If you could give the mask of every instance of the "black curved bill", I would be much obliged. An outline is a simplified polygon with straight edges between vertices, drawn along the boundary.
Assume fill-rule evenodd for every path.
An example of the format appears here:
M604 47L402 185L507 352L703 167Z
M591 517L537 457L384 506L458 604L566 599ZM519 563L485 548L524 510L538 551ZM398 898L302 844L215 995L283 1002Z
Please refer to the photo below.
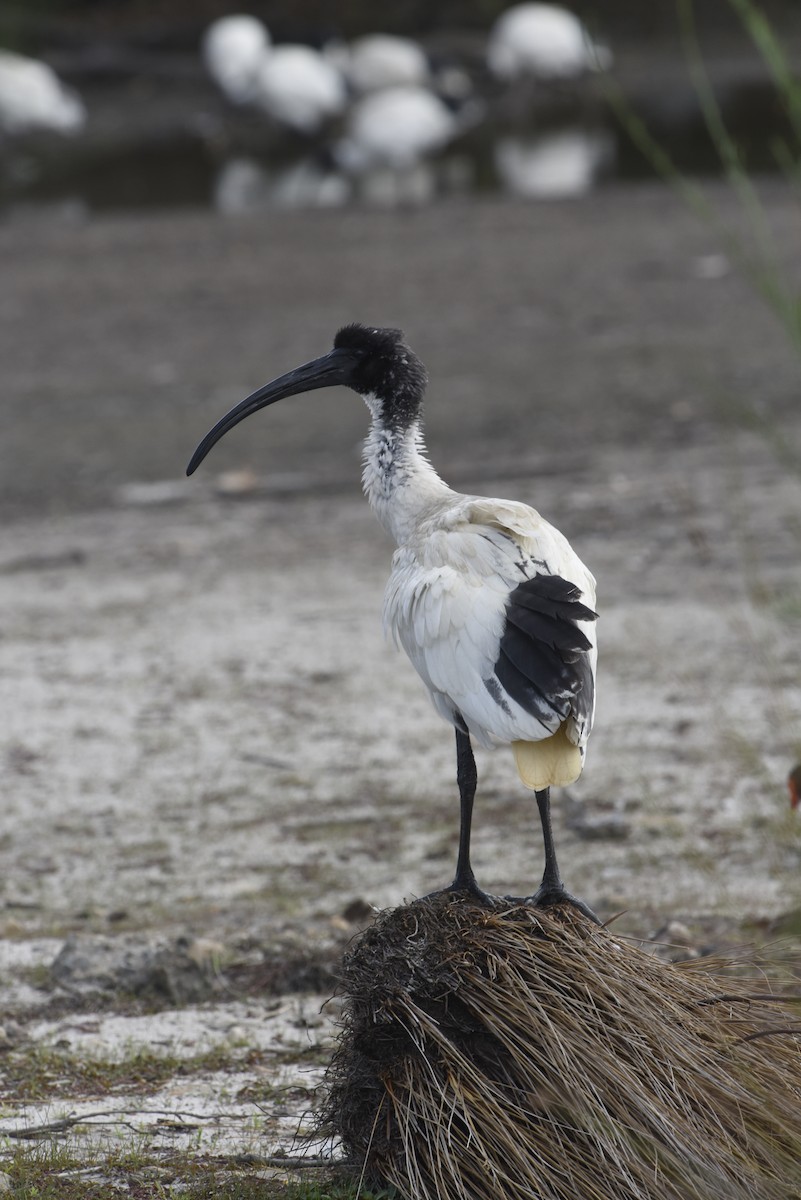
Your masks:
M283 398L324 387L350 384L357 359L351 349L337 348L322 357L304 364L264 385L235 406L205 435L192 456L186 470L186 475L191 475L197 468L215 444L230 430L247 417L261 409Z

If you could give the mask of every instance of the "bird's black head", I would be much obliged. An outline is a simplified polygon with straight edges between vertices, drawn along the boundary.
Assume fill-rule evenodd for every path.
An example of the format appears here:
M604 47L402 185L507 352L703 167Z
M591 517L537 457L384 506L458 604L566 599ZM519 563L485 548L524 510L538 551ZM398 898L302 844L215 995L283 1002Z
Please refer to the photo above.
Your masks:
M217 423L201 442L189 463L186 474L191 474L221 437L247 416L280 399L319 388L337 385L349 387L365 398L374 415L390 428L407 429L419 414L427 379L423 364L405 343L401 330L350 324L340 329L334 340L334 348L322 357L307 363L268 383L238 404Z
M427 381L427 375L423 364L406 343L401 330L390 328L375 328L355 323L340 328L334 340L335 350L349 351L355 357L350 387L365 397L375 397L379 403L382 418L389 426L406 426L419 413Z

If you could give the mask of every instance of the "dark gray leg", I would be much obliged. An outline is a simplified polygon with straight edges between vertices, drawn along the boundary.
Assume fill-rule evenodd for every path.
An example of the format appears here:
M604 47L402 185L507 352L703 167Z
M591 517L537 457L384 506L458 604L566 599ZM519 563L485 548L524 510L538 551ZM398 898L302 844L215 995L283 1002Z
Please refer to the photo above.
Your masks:
M442 891L449 893L466 893L483 904L492 905L493 899L482 891L477 885L470 861L470 849L473 806L477 783L477 771L469 735L457 729L456 734L457 762L457 781L460 799L460 828L459 845L456 872L453 882ZM442 894L435 891L432 896Z
M469 736L456 728L457 768L457 781L460 798L460 834L456 873L452 886L453 890L478 891L470 860L470 848L473 806L477 783L477 770Z
M582 901L574 897L564 888L559 871L552 831L550 813L550 788L535 792L542 828L545 856L545 866L541 885L532 898L533 904L544 907L561 904L569 904L598 925L603 924L590 908Z

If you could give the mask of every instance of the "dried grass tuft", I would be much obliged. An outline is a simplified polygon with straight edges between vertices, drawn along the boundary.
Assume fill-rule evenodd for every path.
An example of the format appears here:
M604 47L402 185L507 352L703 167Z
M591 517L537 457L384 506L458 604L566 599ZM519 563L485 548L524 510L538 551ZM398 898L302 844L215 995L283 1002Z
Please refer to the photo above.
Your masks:
M490 911L460 899L439 897L387 912L355 942L344 963L345 1026L329 1074L321 1125L364 1168L371 1185L392 1186L411 1200L744 1200L790 1200L801 1195L801 1039L790 1031L798 1025L785 1006L749 1000L755 983L722 981L700 969L664 963L567 910L539 910L509 901Z

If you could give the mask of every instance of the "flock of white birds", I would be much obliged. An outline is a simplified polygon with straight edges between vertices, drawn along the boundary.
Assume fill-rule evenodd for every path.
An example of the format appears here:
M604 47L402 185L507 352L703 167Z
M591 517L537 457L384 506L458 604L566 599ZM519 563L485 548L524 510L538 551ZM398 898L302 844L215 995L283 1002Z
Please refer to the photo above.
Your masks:
M363 36L349 44L333 43L318 51L305 46L273 45L265 25L250 15L236 15L215 20L204 36L203 55L208 72L230 102L263 111L270 119L298 133L313 135L328 128L336 129L327 166L312 158L270 175L250 160L233 160L221 171L215 196L220 210L239 211L268 200L289 205L334 205L346 202L355 192L367 200L392 204L428 201L440 185L430 160L482 119L484 110L468 72L453 64L436 69L420 45L408 38L380 33ZM505 10L489 33L485 58L489 74L508 87L528 78L549 82L572 79L610 65L609 51L594 44L579 19L569 11L551 4L522 3ZM526 137L500 137L495 148L495 169L505 189L522 196L561 196L587 191L608 155L603 137L595 132L576 128Z
M228 103L253 111L297 135L316 138L331 131L326 163L313 156L278 173L268 173L253 161L233 160L221 170L216 189L217 206L229 212L254 207L268 196L273 203L330 205L344 203L355 194L370 200L397 203L427 200L439 185L429 163L463 133L482 120L484 109L468 72L457 65L436 68L419 44L410 39L382 33L369 34L348 44L336 41L319 50L300 44L274 44L266 25L252 15L236 14L217 19L205 30L201 50L204 67ZM487 73L502 86L512 86L524 79L547 81L569 80L610 65L610 52L594 43L576 16L552 4L520 3L504 11L489 32L485 54ZM510 191L524 196L577 194L588 189L606 154L597 135L578 128L529 138L499 137L494 154L499 181ZM82 130L87 114L79 95L64 85L46 63L0 50L0 133L11 135L42 129L68 135Z

